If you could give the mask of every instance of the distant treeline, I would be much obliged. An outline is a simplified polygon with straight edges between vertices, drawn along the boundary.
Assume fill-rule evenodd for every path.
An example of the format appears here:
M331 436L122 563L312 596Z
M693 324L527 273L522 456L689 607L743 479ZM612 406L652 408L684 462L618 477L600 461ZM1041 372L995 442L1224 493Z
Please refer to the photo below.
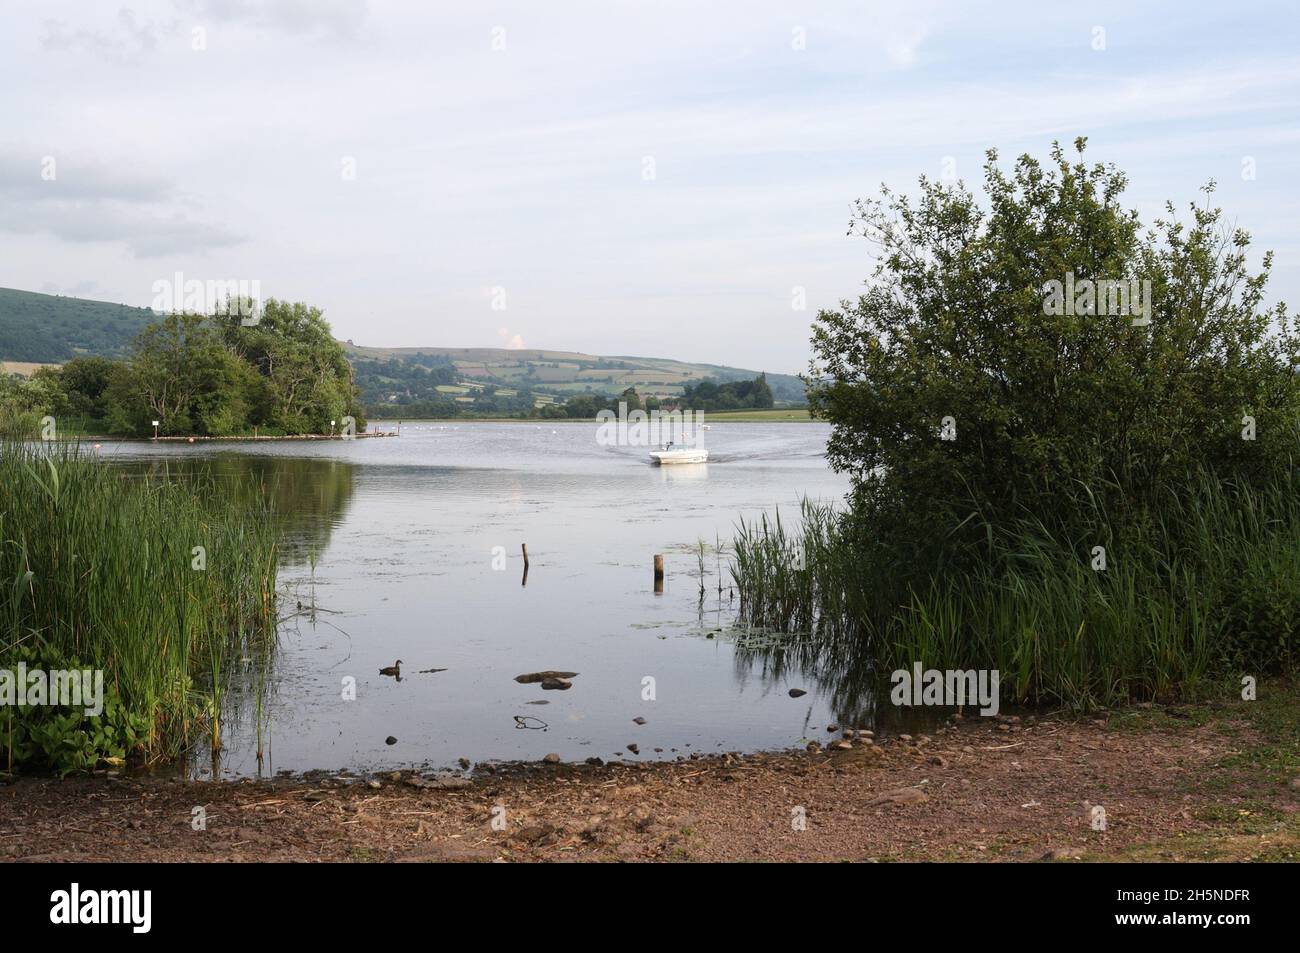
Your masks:
M753 409L771 409L774 404L773 393L767 382L765 373L750 381L732 381L721 383L710 380L705 380L697 384L685 386L681 404L683 408L698 411L719 411Z
M345 416L355 417L358 430L365 424L349 361L317 308L268 299L257 322L245 327L239 315L170 314L143 327L123 361L100 357L76 357L60 367L40 368L30 379L0 378L0 428L29 435L41 429L42 418L53 417L58 430L103 432L126 435L149 435L155 419L163 435L214 435L327 433L342 427Z
M402 402L373 401L373 386L362 384L367 413L374 418L404 417L409 419L507 417L522 419L594 419L601 410L618 411L621 402L629 410L693 410L715 411L745 409L770 409L773 405L773 397L763 374L753 380L722 383L708 381L686 386L683 396L662 398L654 396L641 397L632 387L616 395L590 393L578 394L563 402L537 404L537 394L526 388L509 388L509 395L499 393L504 389L488 384L472 389L473 403L461 402L436 391L438 384L426 383L424 378L433 376L444 387L458 379L439 366L430 371L415 368L413 384L400 396L408 398ZM380 362L362 361L357 363L358 382L365 380L365 364L382 365L386 376L405 368L400 361ZM408 395L420 395L410 400Z

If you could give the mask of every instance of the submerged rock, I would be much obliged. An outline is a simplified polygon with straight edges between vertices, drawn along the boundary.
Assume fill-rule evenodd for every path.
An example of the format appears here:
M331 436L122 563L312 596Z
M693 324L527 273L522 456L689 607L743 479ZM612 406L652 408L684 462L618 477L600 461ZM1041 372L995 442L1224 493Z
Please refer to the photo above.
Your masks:
M543 690L569 690L572 686L572 682L562 678L547 678L540 683Z
M791 688L788 693L789 697L793 698L797 698L805 695L808 693L805 690L796 688Z
M577 672L548 670L538 672L522 674L515 677L515 681L522 684L527 684L543 682L549 679L557 679L566 680L578 676Z
M390 735L385 739L385 743L390 746L395 745L398 740L395 736Z

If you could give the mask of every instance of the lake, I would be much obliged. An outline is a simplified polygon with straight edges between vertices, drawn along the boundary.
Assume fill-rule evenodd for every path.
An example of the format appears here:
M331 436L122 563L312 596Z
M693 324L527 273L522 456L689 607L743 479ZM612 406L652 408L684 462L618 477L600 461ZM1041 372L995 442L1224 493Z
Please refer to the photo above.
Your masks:
M804 664L782 640L737 628L725 550L739 519L776 514L794 522L801 498L840 502L848 479L829 470L823 454L830 428L819 423L716 423L704 436L710 463L659 468L649 465L646 448L601 446L595 423L404 423L400 438L347 441L177 445L104 443L103 454L119 462L172 467L200 458L220 474L257 474L271 483L285 518L286 545L280 571L281 636L263 707L264 772L456 766L457 761L536 760L553 751L566 760L630 758L680 757L699 751L775 749L827 739L827 724L873 723L872 693L844 674L856 666ZM257 708L237 690L227 700L220 776L257 774ZM544 670L577 671L568 691L517 683L514 676ZM662 594L654 591L653 555L664 554L667 572ZM403 660L401 681L378 674L398 659ZM525 581L520 546L526 542L531 564ZM706 543L702 596L697 552Z

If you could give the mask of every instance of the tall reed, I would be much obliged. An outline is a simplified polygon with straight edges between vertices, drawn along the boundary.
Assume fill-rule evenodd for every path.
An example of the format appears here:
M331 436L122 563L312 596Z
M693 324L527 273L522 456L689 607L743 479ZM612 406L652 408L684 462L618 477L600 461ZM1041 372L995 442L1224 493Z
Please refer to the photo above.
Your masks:
M732 573L742 597L742 618L751 625L816 635L801 652L805 665L833 679L870 670L878 676L920 662L929 669L999 669L1006 699L1087 707L1191 693L1209 676L1231 672L1249 674L1292 667L1300 655L1300 485L1288 479L1259 491L1201 474L1181 488L1160 493L1152 511L1118 526L1096 509L1067 525L1027 516L981 525L977 517L959 538L943 541L944 563L910 565L864 533L847 515L805 501L797 531L766 517L738 527Z
M239 492L202 474L182 480L167 472L141 473L110 466L73 444L8 441L0 445L0 608L0 668L23 646L103 670L105 683L130 713L147 717L147 732L137 753L150 760L177 755L191 741L219 731L222 682L235 659L268 658L275 644L276 535L261 494Z

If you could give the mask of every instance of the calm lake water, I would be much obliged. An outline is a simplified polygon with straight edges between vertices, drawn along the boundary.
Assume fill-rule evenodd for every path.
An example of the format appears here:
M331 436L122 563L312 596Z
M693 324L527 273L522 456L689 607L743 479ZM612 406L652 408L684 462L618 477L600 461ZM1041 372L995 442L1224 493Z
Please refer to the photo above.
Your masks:
M270 480L288 518L288 544L280 573L282 632L268 696L264 772L452 766L462 757L472 761L538 759L553 751L566 760L632 758L625 746L636 743L642 759L673 758L699 751L775 749L827 738L826 725L871 723L870 696L844 684L849 663L802 665L760 633L737 631L725 551L720 596L717 540L727 547L738 519L777 513L793 522L802 497L839 502L849 486L823 459L829 428L820 424L715 424L705 436L709 464L653 468L643 448L600 446L593 424L406 424L397 439L190 446L105 443L103 453L121 461L205 459L220 473L256 472ZM227 709L221 775L255 774L256 718L250 697L236 697ZM578 672L569 691L549 691L513 680L519 674L549 669ZM668 577L662 594L654 593L652 560L664 553ZM696 552L700 539L707 544L703 603ZM401 658L401 682L377 673ZM520 543L527 543L531 566L524 585ZM355 678L356 700L342 699L347 677ZM654 700L644 698L647 678L653 679Z

